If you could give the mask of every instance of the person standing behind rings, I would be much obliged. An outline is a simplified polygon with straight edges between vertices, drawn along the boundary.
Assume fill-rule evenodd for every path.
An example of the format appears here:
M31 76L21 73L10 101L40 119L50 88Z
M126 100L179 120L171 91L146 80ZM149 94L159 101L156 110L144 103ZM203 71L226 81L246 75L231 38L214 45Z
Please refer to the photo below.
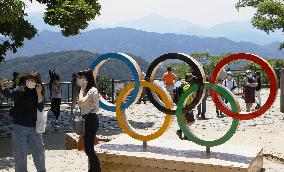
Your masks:
M12 88L14 89L15 88L19 85L19 80L20 76L18 75L21 75L17 72L13 72L13 81L12 79L13 84Z
M166 89L170 95L173 101L174 97L174 85L177 80L177 79L176 75L172 72L172 68L170 67L168 67L167 70L168 71L164 73L162 78L164 83L166 87Z
M198 112L197 116L198 118L201 114L201 119L205 120L207 118L205 117L206 111L206 104L209 92L208 90L205 90L205 92L204 96L202 100L198 106ZM206 82L209 82L210 81L209 77L207 77L206 80Z
M216 112L218 119L219 117L223 118L224 116L223 112L218 109L216 105ZM216 84L221 85L222 85L223 81L224 80L218 79L218 83ZM220 102L223 102L224 100L219 94L218 98Z
M196 79L196 77L191 73L187 73L185 76L185 80L181 85L183 92L184 92L193 85ZM191 111L182 112L185 114L184 116L188 126L189 126L193 125L195 121L194 117L193 110L189 110ZM183 106L186 110L188 107L193 101L196 96L196 93L191 93L185 100ZM187 136L182 137L182 132L180 128L176 133L180 139L189 139L185 137Z
M141 96L139 99L137 103L140 104L141 104L142 99L145 105L146 103L146 91L147 90L143 89ZM142 71L143 80L145 80L146 75L144 71Z
M99 98L100 96L96 87L95 84L93 76L93 71L89 70L85 71L83 71L79 72L77 78L78 78L77 82L81 87L79 95L79 100L78 102L81 109L81 113L85 116L85 133L84 140L85 152L89 159L89 161L90 167L89 172L101 172L100 163L99 159L94 149L94 143L96 136L97 131L99 127L99 119L97 114L99 110Z
M256 72L255 73L255 78L256 80L258 85L257 86L255 89L256 89L256 93L255 91L257 105L255 109L259 109L261 106L261 96L260 96L262 84L261 86L261 79L260 72L258 71Z
M251 111L251 106L252 108L253 103L255 103L255 89L257 86L258 85L255 79L252 75L252 72L249 70L246 71L246 76L244 80L244 92L246 107L246 111L249 112Z
M15 102L14 104L13 115L14 122L13 123L12 138L14 155L15 165L15 172L27 172L27 154L31 151L33 158L34 163L38 172L46 172L45 163L44 146L42 138L42 135L36 132L37 111L43 111L44 107L43 97L44 91L40 77L39 73L33 72L27 75L25 84L22 88L9 90L8 87L8 81L1 82L1 91L4 96L9 97L13 97Z
M60 115L61 95L61 90L60 77L54 72L52 73L50 73L51 78L50 82L51 92L51 110L55 116L56 118L55 123L55 127L59 128L59 124L58 120Z
M222 83L222 85L232 92L234 95L234 91L237 87L237 86L236 82L232 75L231 71L228 71L227 74L226 78ZM224 102L228 103L227 100Z

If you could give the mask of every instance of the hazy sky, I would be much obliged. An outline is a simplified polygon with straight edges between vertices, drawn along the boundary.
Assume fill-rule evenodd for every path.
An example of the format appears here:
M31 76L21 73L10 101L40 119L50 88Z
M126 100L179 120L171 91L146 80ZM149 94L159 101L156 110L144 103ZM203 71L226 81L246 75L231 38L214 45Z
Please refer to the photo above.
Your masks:
M102 15L97 18L97 22L107 24L113 24L127 21L139 18L154 13L166 17L183 19L192 23L207 26L215 25L215 24L232 21L239 21L250 20L255 10L250 8L241 9L239 13L234 6L237 0L99 0L100 4L102 5L101 14ZM29 9L28 7L27 12L34 12L43 11L45 7L37 3L30 4L28 0L23 0L28 3Z

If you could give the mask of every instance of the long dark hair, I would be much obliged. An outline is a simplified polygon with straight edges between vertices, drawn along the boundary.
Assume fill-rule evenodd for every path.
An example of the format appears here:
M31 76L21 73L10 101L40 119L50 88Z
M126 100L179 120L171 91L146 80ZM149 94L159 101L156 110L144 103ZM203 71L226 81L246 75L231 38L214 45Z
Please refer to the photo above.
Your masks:
M53 82L57 80L58 81L60 81L60 76L53 70L54 71L49 70L50 81L49 84L49 90L51 90L51 85Z
M37 72L33 72L29 73L26 77L26 79L30 79L28 78L35 80L36 84L38 84L42 86L42 96L46 95L44 94L45 92L42 82L40 74Z
M92 87L96 87L96 86L93 75L93 71L91 70L86 70L78 72L77 76L80 77L84 77L86 78L88 83L87 82L86 90L84 91L88 92Z

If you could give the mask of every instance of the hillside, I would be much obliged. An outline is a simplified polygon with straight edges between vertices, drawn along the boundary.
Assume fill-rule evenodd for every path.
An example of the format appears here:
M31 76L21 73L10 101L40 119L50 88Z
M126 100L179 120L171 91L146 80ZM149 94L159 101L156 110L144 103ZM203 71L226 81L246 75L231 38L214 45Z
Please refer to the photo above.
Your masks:
M30 56L52 52L75 50L82 50L99 53L118 52L129 53L144 57L147 61L151 61L155 58L163 54L170 52L181 52L189 54L201 52L208 52L212 55L219 55L228 52L236 53L240 52L251 53L265 57L284 58L284 50L280 51L275 47L269 46L261 46L256 44L245 42L235 42L225 38L208 38L210 37L201 38L196 36L192 36L172 34L161 34L152 32L148 32L124 28L110 28L108 29L98 29L86 32L79 35L67 38L63 37L60 33L56 32L45 31L41 32L38 36L30 41L25 41L24 47L20 49L17 54L8 53L7 59L22 56Z
M261 45L269 44L273 42L280 42L284 40L283 32L279 31L273 32L268 35L263 31L261 31L253 27L250 21L234 21L217 24L209 27L197 25L185 20L177 18L172 18L164 17L154 13L132 20L114 24L108 25L102 23L98 23L94 21L90 22L89 27L83 31L88 31L99 28L112 28L119 27L130 28L149 32L166 33L173 33L189 35L194 35L202 37L224 37L234 41L242 41L251 42L256 44ZM43 18L43 13L38 12L36 13L29 13L26 18L39 29L39 31L47 30L52 31L60 31L59 27L52 27L44 23Z
M48 72L49 69L55 69L57 73L62 77L62 81L70 81L71 79L72 73L77 72L83 69L88 69L91 63L95 58L99 56L99 54L97 54L85 51L69 51L65 52L51 53L46 54L38 55L31 57L16 58L9 60L0 65L0 75L4 76L10 80L13 72L16 71L21 73L28 72L32 71L32 70L40 72L43 81L45 82L49 81L49 77ZM131 73L129 69L125 64L120 61L116 60L112 60L101 67L100 74L108 76L115 79L129 79L133 78ZM141 57L137 57L131 56L136 60L140 66L142 70L146 71L149 65L150 64Z

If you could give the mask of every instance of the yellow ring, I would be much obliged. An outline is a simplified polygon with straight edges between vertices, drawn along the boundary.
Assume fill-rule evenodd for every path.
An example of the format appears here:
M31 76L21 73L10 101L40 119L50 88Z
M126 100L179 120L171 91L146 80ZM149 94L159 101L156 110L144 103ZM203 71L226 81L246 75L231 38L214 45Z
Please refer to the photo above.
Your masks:
M172 115L166 114L163 125L160 128L160 129L153 133L149 135L144 136L139 134L132 130L132 129L127 122L125 118L125 110L121 111L121 107L120 109L122 103L133 88L134 88L135 84L136 83L132 82L131 83L121 90L116 103L116 114L118 122L123 131L130 136L135 139L143 141L148 141L153 140L159 137L164 133L165 133L171 124L174 116ZM166 108L171 109L173 105L173 103L169 95L164 92L161 87L149 82L142 80L139 86L143 88L146 87L154 91L156 91L157 94L161 96L161 98L164 103Z

